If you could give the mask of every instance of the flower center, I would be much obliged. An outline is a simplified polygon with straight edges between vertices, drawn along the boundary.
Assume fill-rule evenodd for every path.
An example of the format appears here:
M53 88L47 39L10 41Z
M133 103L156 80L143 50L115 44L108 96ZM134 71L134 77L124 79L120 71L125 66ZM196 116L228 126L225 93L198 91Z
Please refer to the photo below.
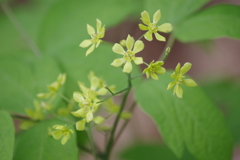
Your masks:
M177 78L177 84L181 85L183 81L183 79L186 77L184 76L180 74L179 74Z
M97 44L100 38L100 34L96 33L93 33L91 36L92 39L91 40L93 44Z
M158 31L158 27L157 27L156 23L150 23L148 26L148 30L152 32L152 33L156 33Z
M124 53L124 58L123 56L124 60L129 61L133 60L134 57L135 59L135 53L133 51L129 50L128 51Z

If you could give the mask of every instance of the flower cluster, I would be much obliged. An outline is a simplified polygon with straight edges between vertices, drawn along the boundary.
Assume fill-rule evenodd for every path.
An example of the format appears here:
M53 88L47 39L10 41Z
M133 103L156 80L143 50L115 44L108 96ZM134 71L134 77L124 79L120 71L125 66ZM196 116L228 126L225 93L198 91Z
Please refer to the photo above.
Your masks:
M98 116L94 118L93 114L98 108L100 104L100 103L97 102L101 101L96 97L99 95L105 95L107 92L107 90L101 86L103 80L95 76L93 72L91 72L89 76L90 84L91 82L91 87L89 88L85 87L85 85L84 84L80 82L78 83L80 88L82 92L74 92L73 97L73 98L78 104L80 108L80 109L71 113L76 117L80 117L83 119L76 123L76 129L79 130L84 130L85 128L85 123L93 120L96 124L99 124L103 122L104 120L105 119L100 116Z

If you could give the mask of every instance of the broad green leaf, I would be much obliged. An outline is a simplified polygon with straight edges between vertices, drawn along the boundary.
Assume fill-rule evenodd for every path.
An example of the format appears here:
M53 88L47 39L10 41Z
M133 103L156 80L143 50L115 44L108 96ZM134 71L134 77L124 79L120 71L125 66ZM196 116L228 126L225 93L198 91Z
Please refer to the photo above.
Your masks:
M34 81L33 76L31 72L31 69L26 65L22 64L19 62L13 60L9 60L7 61L1 60L0 65L0 88L1 86L0 93L0 103L1 107L11 112L15 112L24 113L24 108L32 108L33 104L34 97L35 95L33 85Z
M5 110L0 110L0 159L5 160L12 160L14 145L14 126L11 118L8 112L4 111Z
M48 135L48 130L49 126L50 128L54 125L58 124L62 125L66 124L61 121L57 120L48 120L46 121L40 122L32 128L24 132L17 136L16 143L15 151L13 160L32 160L36 159L41 160L68 160L66 159L77 160L78 158L78 149L76 143L76 134L71 134L71 137L64 146L61 144L61 140L56 140L51 136ZM72 125L71 129L75 128Z
M156 124L166 143L173 152L179 157L181 157L185 146L187 147L189 151L196 159L203 160L210 159L227 160L231 159L232 145L231 136L221 113L214 105L199 87L184 87L183 99L175 97L172 90L168 91L166 89L169 82L174 80L167 75L161 76L159 81L154 81L152 80L144 82L136 91L136 98L143 110L152 117Z
M1 86L0 95L0 106L8 111L18 113L25 114L24 109L27 108L33 108L33 102L36 97L36 94L40 92L45 92L47 89L47 85L51 83L56 80L59 73L61 73L55 61L49 57L46 56L34 61L31 56L29 59L28 57L24 58L13 57L9 58L4 58L0 60L0 88Z
M240 141L240 115L239 117L240 109L240 105L239 107L240 101L239 97L240 93L240 84L231 80L217 80L219 81L214 81L206 83L202 85L204 89L206 92L218 106L223 111L227 121L227 123L233 136L234 143L238 144Z
M199 9L205 4L211 0L196 0L198 1L190 0L146 0L145 2L145 6L146 10L150 13L152 19L153 14L159 9L161 10L161 18L160 23L172 23L174 31L178 23L180 22Z
M140 13L142 9L142 0L113 0L115 1L103 0L99 1L91 0L87 1L83 0L74 1L64 0L60 0L56 3L50 8L48 13L45 15L45 19L43 20L42 27L39 34L39 39L38 43L44 51L50 51L51 55L55 50L55 53L59 53L68 49L68 47L77 46L84 40L90 38L87 32L87 24L91 25L92 27L96 28L96 19L101 20L103 25L104 25L108 28L122 21L130 14L138 12Z
M28 52L28 54L33 54L29 47L25 41L22 37L21 34L25 34L23 35L26 36L30 37L30 40L36 41L36 38L39 32L40 23L42 22L42 18L46 11L51 5L55 0L50 0L52 1L46 0L41 0L36 1L30 1L23 3L20 5L12 5L15 6L9 5L9 12L13 12L12 20L10 21L9 19L4 12L0 12L0 19L1 23L0 28L0 44L1 42L0 56L4 55L9 56L9 54L14 54L15 56L18 52L18 55L22 55ZM16 28L21 28L21 32L20 34ZM11 21L14 21L14 25ZM27 36L25 33L23 32L27 32Z
M189 153L185 152L184 153L183 157L181 158L180 159L175 156L171 150L164 145L160 144L135 144L128 147L123 149L125 150L120 154L121 159L128 160L148 160L146 159L153 160L158 160L156 159L163 160L195 160Z
M240 39L240 6L232 5L228 5L224 4L226 5L218 5L211 7L208 8L192 16L188 19L186 20L178 26L175 31L176 36L179 40L183 42L187 42L205 40L217 38L222 37L227 37Z

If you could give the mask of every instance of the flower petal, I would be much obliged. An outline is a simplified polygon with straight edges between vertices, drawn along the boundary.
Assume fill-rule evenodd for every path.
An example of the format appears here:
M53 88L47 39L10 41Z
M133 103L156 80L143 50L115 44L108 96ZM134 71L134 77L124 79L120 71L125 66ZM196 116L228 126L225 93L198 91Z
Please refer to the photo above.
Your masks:
M83 48L85 48L91 45L92 43L92 41L90 40L85 40L82 42L81 43L79 46Z
M136 53L137 53L143 50L144 48L144 44L141 40L137 40L134 45L134 47L133 52Z
M92 76L90 80L91 88L90 86L91 90L97 91L96 90L99 85L100 80L99 82L99 80L100 79L95 76L93 76L93 78Z
M93 120L96 124L100 124L104 122L105 120L103 117L99 116L95 117Z
M93 51L95 47L95 45L93 45L87 50L86 55L87 57L92 51L93 53Z
M178 63L175 69L175 73L176 75L179 74L181 65L182 64Z
M126 46L128 50L132 50L133 44L134 46L134 41L133 36L132 38L129 34L126 40Z
M102 24L100 20L98 19L96 19L96 20L97 33L100 33L101 28Z
M85 111L87 110L84 108L82 108L74 112L70 112L76 117L85 117L86 113Z
M140 31L141 30L148 30L148 27L142 24L139 24Z
M143 58L141 57L135 57L133 60L136 65L139 65L143 63Z
M86 115L86 121L89 122L93 120L93 114L90 110Z
M123 58L120 58L116 59L110 64L115 67L119 67L122 66L123 62L124 64L124 59Z
M131 61L126 61L128 62L124 65L123 72L128 73L130 73L132 70L132 66Z
M192 87L197 86L196 82L194 80L190 79L184 79L183 82L186 86Z
M191 69L192 64L188 62L187 62L181 67L180 71L180 75L181 73L183 75Z
M151 78L156 79L154 80L158 80L158 78L157 74L156 74L152 72L149 74L151 74Z
M144 36L146 40L151 41L153 40L152 36L152 32L148 31L149 32L146 32Z
M73 98L77 103L78 101L78 103L83 101L84 99L81 93L79 92L74 92L73 94Z
M61 130L56 130L58 131L53 131L52 134L53 138L56 139L60 139L61 138L63 134Z
M100 36L98 37L103 38L105 35L105 26L104 26L100 29L99 34Z
M91 25L87 24L87 29L88 33L90 36L95 33L95 30Z
M61 139L61 144L63 145L68 141L69 137L69 136L66 135L62 137L64 138Z
M176 87L176 94L178 98L182 98L183 94L183 90L181 86L180 85L176 85L175 89Z
M153 18L153 23L157 23L160 19L161 18L161 14L160 10L157 10L154 15Z
M165 74L166 70L165 68L161 67L156 67L155 73L156 72L158 74Z
M123 48L120 44L116 43L115 43L112 49L113 51L114 52L118 54L123 54L125 52Z
M173 28L171 24L169 23L165 23L163 24L158 27L158 31L162 32L167 33L171 32Z
M168 85L167 90L170 90L176 83L174 80L172 83L171 81Z
M85 125L86 121L84 118L83 120L76 122L76 129L79 131L81 131L85 129Z
M157 33L154 33L157 40L160 41L166 41L165 37L164 37Z
M147 11L143 11L141 14L141 19L143 22L143 23L147 25L151 23L150 20L149 13Z

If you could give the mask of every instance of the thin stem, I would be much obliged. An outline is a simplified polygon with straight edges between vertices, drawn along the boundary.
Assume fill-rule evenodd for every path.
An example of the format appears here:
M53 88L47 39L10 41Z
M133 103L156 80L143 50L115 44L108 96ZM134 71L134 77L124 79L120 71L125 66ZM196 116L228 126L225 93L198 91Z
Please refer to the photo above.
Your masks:
M115 139L113 146L114 146L122 134L123 131L126 127L130 120L131 119L127 120L126 120L120 130ZM129 110L130 113L131 111L131 114L134 109L136 105L136 101L134 101L131 106Z
M129 89L129 87L126 88L118 92L114 93L112 93L114 94L102 100L97 102L98 103L104 102L105 101L112 97L125 91Z
M145 33L137 39L138 40L140 40L144 37Z
M10 21L17 30L21 36L25 41L31 50L32 50L36 57L40 57L41 53L41 52L37 45L36 44L30 37L21 24L17 19L13 12L7 3L2 3L1 6L4 12L9 19Z
M110 153L113 147L114 141L114 136L118 123L120 119L120 117L124 107L125 107L126 102L127 98L132 86L131 81L131 77L129 73L128 75L128 85L129 85L127 90L125 94L124 95L123 99L121 103L120 109L114 122L113 128L110 134L110 137L106 148L105 159L108 160L110 155Z
M11 117L16 119L25 120L31 120L29 117L21 115L12 114Z
M132 80L141 76L145 74L146 73L142 73L133 77L131 77L131 81Z
M88 135L89 141L92 149L92 153L94 158L94 160L97 160L96 150L93 140L93 138L91 130L90 123L87 123L86 126L86 131Z
M108 90L111 94L112 95L114 96L114 94L108 87L108 86L103 87Z
M79 148L84 151L89 153L92 154L92 151L88 148L86 148L86 147L79 144L78 143L78 148Z
M57 94L64 100L70 104L71 102L72 101L65 96L60 93Z
M161 56L160 56L159 60L165 61L169 54L169 53L166 52L166 50L169 46L171 48L173 46L175 39L175 35L174 37L173 33L171 33L168 40L166 45L163 51L162 52Z

